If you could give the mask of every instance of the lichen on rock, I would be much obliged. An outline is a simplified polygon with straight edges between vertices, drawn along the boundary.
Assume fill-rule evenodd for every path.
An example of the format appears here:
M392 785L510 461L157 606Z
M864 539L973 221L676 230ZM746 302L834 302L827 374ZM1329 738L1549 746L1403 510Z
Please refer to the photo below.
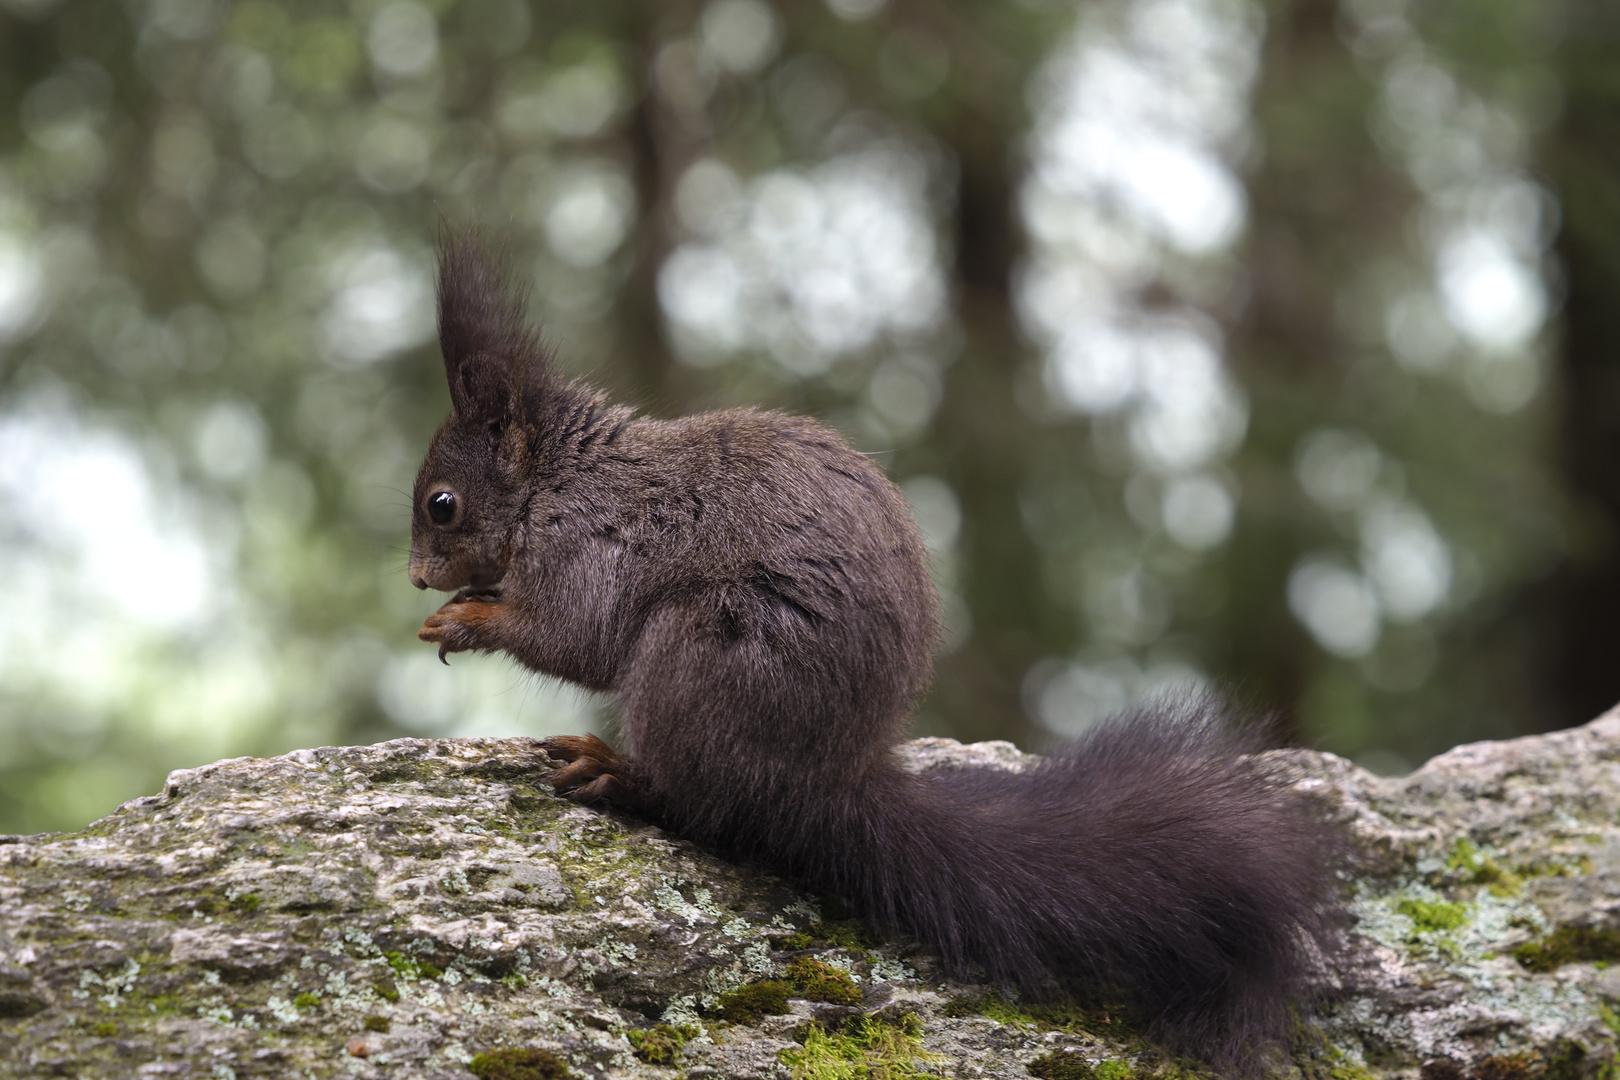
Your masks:
M1422 1070L1425 1080L1494 1080L1607 1076L1613 1071L1619 1022L1612 1006L1620 994L1620 969L1611 970L1620 904L1620 709L1580 728L1508 741L1465 745L1433 759L1409 777L1381 779L1326 756L1293 752L1304 784L1324 790L1348 819L1368 862L1352 889L1356 948L1350 965L1338 973L1342 998L1329 1012L1323 1031L1345 1068L1381 1074Z
M534 783L550 762L532 739L403 740L371 746L307 750L272 759L238 759L172 774L162 794L134 801L79 833L0 838L0 1077L319 1077L464 1078L520 1069L581 1077L792 1077L829 1069L944 1076L1022 1077L1058 1068L1147 1077L1197 1073L1132 1036L1125 1016L1012 1001L994 988L946 980L928 955L902 941L879 941L821 900L622 814L577 807ZM1378 779L1333 756L1293 750L1274 756L1279 768L1347 821L1369 857L1351 892L1357 923L1328 1008L1281 1072L1341 1080L1372 1074L1443 1080L1597 1076L1613 1068L1620 967L1608 968L1620 920L1620 714L1570 732L1453 750L1406 779ZM1021 768L1028 760L1008 745L919 740L908 749L915 769Z

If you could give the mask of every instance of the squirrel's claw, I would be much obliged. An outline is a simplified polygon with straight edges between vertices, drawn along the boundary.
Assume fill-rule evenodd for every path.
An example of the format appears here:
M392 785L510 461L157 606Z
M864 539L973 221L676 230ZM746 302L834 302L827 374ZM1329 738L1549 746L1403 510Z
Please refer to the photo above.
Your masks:
M626 780L633 772L630 764L602 740L593 735L579 736L558 736L542 740L539 746L551 757L568 763L563 767L541 773L537 779L553 787L557 793L586 805L607 801L619 806L646 811L650 809L635 785Z
M537 779L553 787L558 793L566 794L578 789L603 776L610 775L591 763L581 761L567 765L562 768L541 773Z
M618 806L635 809L642 809L641 801L630 787L611 774L603 774L590 782L568 791L565 796L584 805L593 805L600 802L608 802Z
M618 763L620 759L614 750L596 735L554 736L541 740L539 745L549 757L566 762L574 762L585 759L600 763L605 766Z
M491 625L501 610L496 596L485 592L475 597L463 598L458 596L427 617L418 632L419 640L439 644L438 658L448 666L447 653L497 647L492 637L495 628Z

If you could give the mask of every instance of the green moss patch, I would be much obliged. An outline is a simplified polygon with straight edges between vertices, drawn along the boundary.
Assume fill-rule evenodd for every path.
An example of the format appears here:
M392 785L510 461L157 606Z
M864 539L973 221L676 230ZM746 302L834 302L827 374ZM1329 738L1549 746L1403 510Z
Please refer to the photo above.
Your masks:
M391 1029L391 1021L386 1017L378 1015L369 1015L363 1018L363 1027L368 1031L379 1033L388 1033Z
M433 980L443 976L443 970L430 962L411 957L397 950L383 952L384 959L395 972L408 978Z
M1528 971L1540 973L1550 972L1565 964L1586 961L1612 962L1620 959L1620 932L1613 929L1566 925L1558 928L1551 934L1539 941L1524 943L1513 950L1513 957Z
M413 782L424 782L435 778L442 774L442 770L430 762L407 759L396 759L368 770L370 781L374 784L383 784Z
M1378 1080L1373 1074L1365 1069L1348 1062L1343 1062L1330 1068L1327 1073L1329 1080ZM1436 1080L1436 1078L1427 1078L1427 1080Z
M858 1017L833 1032L813 1024L803 1031L802 1046L779 1051L778 1059L790 1068L793 1080L897 1080L924 1075L917 1067L942 1059L921 1049L921 1024L914 1015L908 1013L893 1021L867 1016Z
M966 997L952 999L941 1010L944 1016L954 1018L973 1016L982 1016L1002 1024L1019 1027L1042 1028L1040 1021L1030 1012L998 995L989 995Z
M1469 1065L1449 1057L1436 1058L1422 1064L1419 1080L1577 1080L1586 1073L1585 1062L1587 1051L1573 1040L1563 1039L1547 1050L1533 1054L1521 1053L1487 1057Z
M1522 887L1524 876L1535 876L1531 874L1517 873L1503 867L1495 861L1484 855L1474 843L1466 837L1461 837L1454 843L1445 860L1446 869L1463 878L1463 884L1484 885L1491 894L1501 897L1517 896Z
M787 980L795 996L812 1001L843 1005L858 1005L862 999L862 993L849 974L822 961L807 956L790 961L786 969Z
M1404 899L1397 906L1397 912L1411 918L1417 931L1442 932L1458 929L1466 923L1468 915L1467 904L1443 901L1425 901L1414 899Z
M1133 1080L1137 1072L1129 1063L1116 1059L1109 1059L1093 1064L1087 1061L1078 1053L1071 1051L1057 1051L1033 1060L1027 1066L1030 1075L1045 1080Z
M1562 1039L1543 1055L1543 1075L1546 1080L1577 1080L1588 1072L1584 1064L1588 1053L1582 1045L1570 1039Z
M777 939L773 947L785 951L801 951L815 947L840 949L867 954L876 946L867 929L859 919L831 919L811 924L807 930L799 931Z
M721 1019L740 1024L756 1024L763 1015L781 1015L789 1012L787 1003L790 990L789 984L783 980L763 980L740 987L721 996L712 1013Z
M858 951L869 951L875 946L864 925L857 919L826 921L812 925L811 930L815 937L832 947Z
M1032 1003L1016 1004L996 994L953 999L943 1007L942 1014L948 1017L982 1016L1002 1024L1040 1031L1059 1031L1105 1035L1119 1040L1128 1037L1127 1031L1114 1014L1104 1009L1090 1009L1071 1004Z
M1564 858L1553 856L1534 859L1507 868L1486 855L1467 837L1457 839L1447 854L1445 864L1450 882L1485 886L1493 896L1511 897L1519 894L1527 880L1542 877L1568 877L1589 873L1592 867L1590 857Z
M572 1080L573 1075L562 1060L550 1052L532 1048L509 1048L488 1051L474 1056L468 1064L468 1069L481 1080Z
M764 1015L782 1015L789 1011L787 1003L791 996L811 1001L843 1005L859 1005L863 995L849 974L822 961L809 957L799 957L787 964L786 979L762 980L740 987L721 996L711 1013L721 1019L740 1024L755 1024Z
M661 1023L649 1029L626 1031L626 1036L632 1045L635 1056L651 1064L670 1065L677 1063L686 1041L699 1035L699 1029L691 1025L677 1026Z
M1551 859L1540 859L1527 862L1516 868L1517 874L1523 878L1546 877L1569 877L1588 874L1592 871L1592 860L1584 855L1570 862L1558 862Z

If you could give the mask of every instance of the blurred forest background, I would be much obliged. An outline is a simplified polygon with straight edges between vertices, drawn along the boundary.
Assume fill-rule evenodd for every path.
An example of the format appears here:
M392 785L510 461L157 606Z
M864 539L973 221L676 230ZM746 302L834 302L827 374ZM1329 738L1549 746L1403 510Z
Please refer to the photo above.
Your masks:
M460 657L446 670L412 632L439 600L407 583L408 493L420 453L448 405L433 335L432 248L439 221L482 222L507 235L565 364L658 416L749 402L813 413L838 426L901 481L934 552L950 624L919 731L1042 745L1158 688L1212 680L1281 715L1291 737L1396 773L1455 743L1582 723L1620 696L1620 8L1596 0L306 0L0 0L0 832L76 826L160 785L167 770L228 756L415 734L551 733L599 726L603 705L490 658Z

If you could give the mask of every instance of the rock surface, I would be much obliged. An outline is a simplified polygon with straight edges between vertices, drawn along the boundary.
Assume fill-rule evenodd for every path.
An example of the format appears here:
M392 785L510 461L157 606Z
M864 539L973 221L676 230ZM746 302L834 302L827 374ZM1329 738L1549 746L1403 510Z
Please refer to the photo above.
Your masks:
M902 1077L1166 1076L1187 1072L1103 1014L1023 1009L979 987L951 982L904 942L873 942L811 897L624 816L577 807L532 784L547 760L532 740L412 740L228 761L171 775L163 794L136 800L79 833L0 838L0 1077L351 1077L440 1078L544 1076ZM1615 1061L1620 935L1620 711L1577 730L1450 751L1407 778L1379 779L1334 756L1298 751L1275 754L1279 769L1338 808L1369 855L1354 891L1354 949L1335 974L1339 995L1280 1073L1329 1080L1383 1076L1449 1080L1609 1077ZM907 748L914 768L1021 767L1010 745L920 740Z

